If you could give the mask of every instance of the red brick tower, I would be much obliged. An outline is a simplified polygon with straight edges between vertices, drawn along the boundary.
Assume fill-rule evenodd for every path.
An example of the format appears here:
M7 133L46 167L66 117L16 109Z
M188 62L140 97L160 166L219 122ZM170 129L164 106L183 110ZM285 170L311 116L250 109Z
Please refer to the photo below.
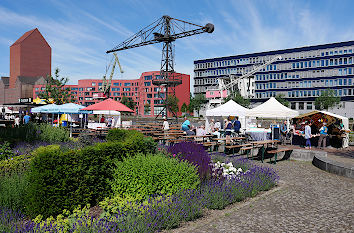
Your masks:
M18 39L15 43L10 46L10 73L9 88L14 88L16 80L18 76L29 77L45 77L51 74L51 48L47 42L41 34L37 28L27 32Z

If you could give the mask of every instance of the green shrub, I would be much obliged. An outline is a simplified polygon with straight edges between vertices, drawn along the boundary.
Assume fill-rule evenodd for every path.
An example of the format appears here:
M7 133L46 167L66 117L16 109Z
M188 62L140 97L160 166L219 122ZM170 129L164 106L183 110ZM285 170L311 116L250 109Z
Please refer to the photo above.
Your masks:
M10 143L5 141L4 143L0 144L0 161L3 160L7 159L14 156L15 155L12 150L10 146Z
M46 124L42 124L39 126L40 134L38 135L39 139L39 140L47 142L65 142L69 141L70 137L70 133L68 129L67 128L59 127L53 127L52 125Z
M4 128L0 127L0 141L7 141L11 143L15 143L23 141L27 142L31 142L36 140L37 138L37 132L38 128L37 125L36 125L32 123L28 123L28 124L13 128L8 127Z
M112 178L114 166L113 161L122 159L128 156L132 156L136 153L150 153L155 150L155 147L149 147L151 140L143 138L142 140L136 142L130 141L124 142L114 141L103 143L99 143L93 146L89 146L79 150L70 150L66 152L62 152L59 146L50 146L38 149L33 157L30 166L29 185L27 203L27 208L29 216L34 216L41 214L45 217L59 214L63 209L72 210L80 204L83 205L89 204L93 206L111 194L111 188L108 182Z
M113 178L111 183L113 194L124 197L128 195L137 198L146 198L151 195L156 194L173 194L184 189L193 189L197 188L200 182L196 167L184 161L180 161L176 159L172 159L160 154L156 155L144 155L140 154L133 157L130 157L122 161L118 161L115 163L116 167L114 171Z
M25 173L10 173L12 174L1 176L0 177L0 206L2 207L6 207L13 210L18 210L23 211L25 206L25 201L24 199L26 191L28 184L28 180Z

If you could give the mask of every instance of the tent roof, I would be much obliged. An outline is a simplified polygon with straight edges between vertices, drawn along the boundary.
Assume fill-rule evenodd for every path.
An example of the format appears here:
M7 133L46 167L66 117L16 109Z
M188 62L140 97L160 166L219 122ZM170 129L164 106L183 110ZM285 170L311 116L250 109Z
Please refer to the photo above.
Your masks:
M232 100L229 100L228 102L215 108L207 110L206 112L206 116L240 116L242 117L246 115L249 110L249 109L246 108L238 104Z
M76 114L79 113L80 110L86 107L84 106L72 103L65 103L67 104L60 105L58 106L59 110L59 113Z
M31 111L33 113L57 113L59 109L58 107L59 107L58 105L54 104L49 104L51 105L46 105L38 107L32 108Z
M324 111L323 111L316 110L312 111L308 113L303 114L296 117L294 118L302 118L313 115L319 113L320 113L334 117L338 119L341 119L344 126L344 128L348 130L349 128L349 119L346 117L335 114L330 112Z
M101 102L94 104L80 110L107 110L125 112L135 112L123 104L119 102L109 98Z
M273 97L271 97L271 98L262 104L248 111L247 117L248 116L254 117L273 118L292 118L299 115L298 111L293 110L283 105L279 102Z

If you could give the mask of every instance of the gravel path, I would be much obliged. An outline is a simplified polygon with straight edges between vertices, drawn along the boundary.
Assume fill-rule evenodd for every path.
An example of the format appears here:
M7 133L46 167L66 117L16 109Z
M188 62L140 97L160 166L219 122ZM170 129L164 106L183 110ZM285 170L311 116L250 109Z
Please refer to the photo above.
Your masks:
M279 186L272 190L247 201L235 204L226 209L221 211L210 211L207 216L194 222L189 223L171 232L191 232L195 233L218 232L354 232L354 179L352 179L328 173L315 167L310 162L286 161L281 161L274 165L267 164L264 166L273 166L277 171L281 180Z

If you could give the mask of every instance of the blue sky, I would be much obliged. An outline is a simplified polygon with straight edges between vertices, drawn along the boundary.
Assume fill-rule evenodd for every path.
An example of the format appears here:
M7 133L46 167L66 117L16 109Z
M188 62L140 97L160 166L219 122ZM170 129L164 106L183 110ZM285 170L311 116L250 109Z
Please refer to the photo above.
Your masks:
M112 55L106 55L105 51L110 49L163 15L168 15L172 17L203 25L209 22L215 24L215 31L211 34L202 34L177 40L175 44L175 68L176 72L189 73L193 78L193 61L199 59L288 48L325 43L354 40L354 17L352 13L354 6L354 1L346 0L324 0L318 1L292 0L237 0L233 1L221 0L210 1L158 0L95 1L45 0L28 1L24 0L0 0L0 76L9 76L9 46L25 32L37 27L52 47L52 70L59 67L63 76L69 77L71 84L76 84L78 79L89 78L102 78ZM160 70L161 44L157 44L119 52L118 55L125 71L123 75L116 73L115 78L120 79L138 79L143 71Z

